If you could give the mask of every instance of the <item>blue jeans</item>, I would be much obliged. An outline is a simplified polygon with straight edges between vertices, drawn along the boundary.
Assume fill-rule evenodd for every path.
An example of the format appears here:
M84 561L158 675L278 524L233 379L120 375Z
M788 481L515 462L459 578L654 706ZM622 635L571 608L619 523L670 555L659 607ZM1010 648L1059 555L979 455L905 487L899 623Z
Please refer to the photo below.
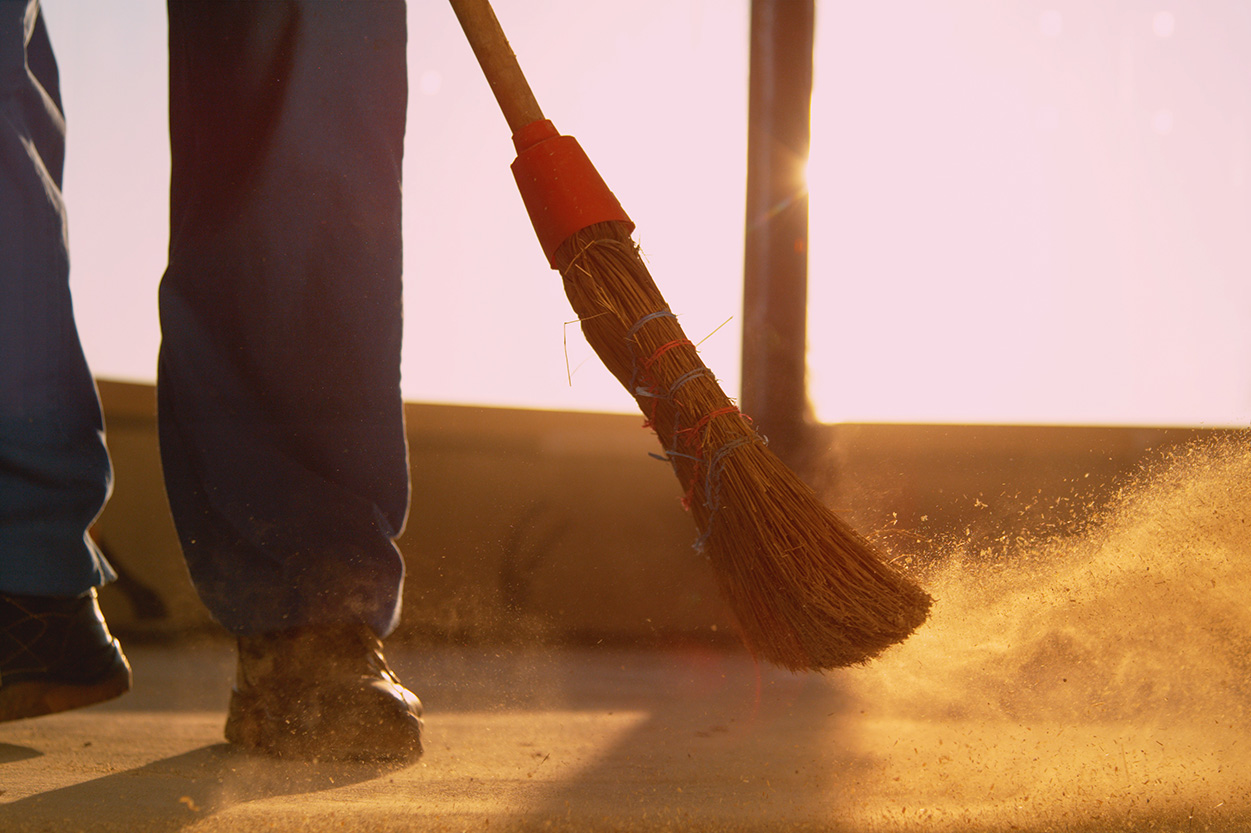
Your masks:
M192 579L213 616L235 634L245 634L348 619L364 621L385 636L397 622L404 565L394 544L406 518L409 485L399 377L401 314L400 176L407 92L404 3L169 1L171 192L169 264L159 291L162 339L158 371L159 434L167 495ZM109 478L96 397L74 330L68 292L59 174L64 122L46 113L37 138L32 117L9 118L10 109L56 104L55 71L35 74L35 66L52 62L35 1L0 0L4 23L25 19L27 73L19 73L5 97L0 153L6 179L0 210L6 229L0 259L0 467L0 591L69 596L109 580L111 571L83 537L107 493ZM30 227L21 246L10 246L9 219L19 214ZM44 317L8 312L10 294ZM8 40L0 50L7 80L12 57Z

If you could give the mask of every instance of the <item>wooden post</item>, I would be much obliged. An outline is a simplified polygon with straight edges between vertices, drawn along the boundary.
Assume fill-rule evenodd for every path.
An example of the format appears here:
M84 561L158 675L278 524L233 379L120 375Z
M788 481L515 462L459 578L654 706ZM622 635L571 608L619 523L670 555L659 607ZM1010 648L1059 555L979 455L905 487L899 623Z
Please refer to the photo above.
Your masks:
M815 0L751 0L751 14L743 345L742 350L742 405L778 455L794 469L802 462L811 414L806 387L808 204L805 170L809 151Z

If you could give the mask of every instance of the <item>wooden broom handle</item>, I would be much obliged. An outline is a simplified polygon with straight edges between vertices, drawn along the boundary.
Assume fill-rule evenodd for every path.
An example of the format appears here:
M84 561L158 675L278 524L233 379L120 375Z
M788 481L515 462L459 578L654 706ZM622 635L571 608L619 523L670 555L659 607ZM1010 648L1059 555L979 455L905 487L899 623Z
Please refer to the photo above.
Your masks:
M449 0L511 131L515 133L525 126L545 118L538 104L488 0Z

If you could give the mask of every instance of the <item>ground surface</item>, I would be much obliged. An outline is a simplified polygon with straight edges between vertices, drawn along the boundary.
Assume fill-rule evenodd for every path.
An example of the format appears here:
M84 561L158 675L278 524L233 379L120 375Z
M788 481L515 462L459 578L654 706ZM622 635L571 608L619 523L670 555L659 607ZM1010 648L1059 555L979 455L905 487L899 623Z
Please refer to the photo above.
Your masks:
M667 651L575 650L391 649L393 664L427 702L427 752L420 763L402 768L276 762L236 753L220 741L233 660L229 643L209 641L192 645L130 648L137 690L112 704L78 712L0 726L0 831L125 831L129 833L249 831L733 830L1251 830L1245 771L1194 759L1211 747L1148 727L976 720L951 714L941 719L882 713L855 693L854 676L797 676L758 666L739 653L700 649Z

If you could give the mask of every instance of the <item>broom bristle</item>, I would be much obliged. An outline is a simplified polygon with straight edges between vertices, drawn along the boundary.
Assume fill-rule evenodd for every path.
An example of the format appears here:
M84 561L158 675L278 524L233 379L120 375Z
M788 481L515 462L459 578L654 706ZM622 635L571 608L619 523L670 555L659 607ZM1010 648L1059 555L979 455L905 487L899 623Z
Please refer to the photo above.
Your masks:
M818 499L814 492L776 457L723 391L668 308L642 260L627 224L611 222L595 224L564 241L554 258L586 338L606 366L636 400L674 468L699 531L698 544L712 562L717 579L753 654L791 670L835 668L864 662L905 638L927 618L931 597L883 560L875 548Z

